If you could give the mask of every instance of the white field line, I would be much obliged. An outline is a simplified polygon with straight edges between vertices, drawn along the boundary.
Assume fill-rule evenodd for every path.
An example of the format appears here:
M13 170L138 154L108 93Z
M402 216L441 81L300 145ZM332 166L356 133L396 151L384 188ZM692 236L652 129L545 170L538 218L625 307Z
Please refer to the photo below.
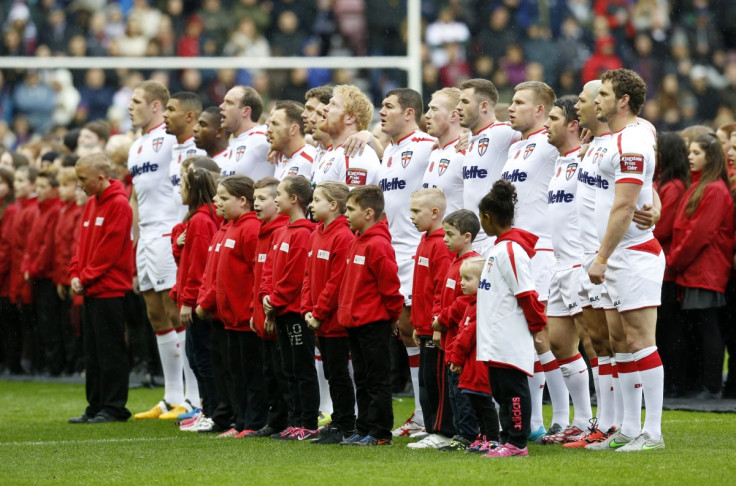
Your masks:
M64 445L85 444L108 443L144 442L153 441L168 441L177 439L180 437L159 437L149 438L142 437L138 438L94 439L70 440L48 441L30 441L8 442L0 442L0 446L26 446L49 445Z

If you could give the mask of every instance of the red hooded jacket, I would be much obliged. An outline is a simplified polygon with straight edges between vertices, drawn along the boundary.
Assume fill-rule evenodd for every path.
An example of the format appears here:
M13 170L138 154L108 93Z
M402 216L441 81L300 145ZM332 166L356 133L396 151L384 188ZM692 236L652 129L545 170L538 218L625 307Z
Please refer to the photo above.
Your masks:
M435 316L439 315L441 308L440 301L446 281L445 277L448 269L453 260L452 253L447 248L443 241L444 235L443 227L431 233L423 235L417 248L414 265L411 322L414 328L419 336L432 336L433 332L431 326Z
M462 367L458 388L484 393L491 393L486 362L476 361L477 295L471 295L460 325L458 333L446 351L446 362Z
M0 220L0 297L8 297L9 293L11 262L11 237L13 225L13 221L20 207L16 202L6 207L6 208Z
M380 321L396 322L403 309L404 299L400 292L400 281L398 277L398 269L386 218L385 217L355 239L348 253L347 266L339 294L338 319L341 325L347 328L356 327Z
M54 235L63 202L57 197L38 203L39 212L34 221L28 237L28 242L21 270L24 274L27 271L31 280L52 279L54 272Z
M71 200L62 207L59 216L54 235L54 257L53 282L57 285L70 286L69 273L69 264L78 246L79 228L84 209L84 206L77 205L76 200Z
M132 251L132 211L124 188L120 181L110 179L109 187L99 196L90 197L85 205L78 249L70 264L70 278L78 278L85 291L85 297L106 298L121 297L132 288L133 268L132 259L128 257Z
M355 236L350 229L346 216L340 216L326 227L321 223L311 235L308 244L309 253L303 285L302 298L302 314L312 312L313 316L323 322L315 334L320 337L347 337L346 329L339 324L337 316L339 290L343 279L346 267L347 254Z
M16 303L30 304L32 301L32 289L30 283L25 281L22 269L22 265L29 240L29 234L31 230L33 222L37 216L38 212L38 202L36 196L28 198L19 198L17 202L20 208L13 220L11 232L11 268L9 288L9 295L11 302Z
M253 314L253 297L255 286L254 272L256 257L256 249L259 231L261 226L255 212L251 211L242 215L231 224L224 236L221 246L216 278L216 296L218 313L226 328L241 331L250 331L250 320Z
M232 222L225 222L214 235L208 247L207 259L201 285L198 294L197 305L202 307L206 311L214 314L215 319L222 320L217 310L216 291L216 281L217 269L221 254L221 246L224 241L226 232L231 226Z
M277 340L276 333L270 334L266 334L264 327L265 317L262 304L262 300L259 300L259 291L264 271L264 267L273 265L274 251L274 239L277 233L289 223L289 218L285 215L280 215L271 221L265 221L261 223L256 249L256 264L254 268L254 283L255 281L253 311L254 325L256 332L261 339L272 340Z
M308 249L308 240L315 227L314 223L305 218L292 222L274 235L274 250L272 264L264 267L259 292L259 299L260 303L267 294L277 315L283 315L289 313L296 313L301 314L301 297L303 280L306 268Z
M692 217L686 214L687 203L699 180L700 173L692 172L693 183L681 201L676 214L670 251L667 257L667 264L676 274L676 284L686 287L706 289L724 293L728 280L733 258L734 224L734 205L727 186L720 180L707 184L701 200Z
M660 244L665 255L669 255L672 238L674 221L677 213L677 209L686 191L684 184L680 179L674 179L661 185L654 186L657 192L661 201L662 206L661 211L661 216L654 228L653 232ZM665 272L663 281L675 281L675 272L671 270L668 265Z
M477 252L471 251L463 255L456 257L448 267L446 272L439 303L439 311L437 315L439 323L447 329L441 333L441 345L442 349L446 349L451 343L458 331L458 326L470 301L470 297L463 294L461 289L460 268L462 264L466 259L481 256Z
M208 204L202 204L185 224L186 238L181 253L177 273L177 302L179 309L183 306L195 307L206 263L209 245L222 220L216 216L214 208Z

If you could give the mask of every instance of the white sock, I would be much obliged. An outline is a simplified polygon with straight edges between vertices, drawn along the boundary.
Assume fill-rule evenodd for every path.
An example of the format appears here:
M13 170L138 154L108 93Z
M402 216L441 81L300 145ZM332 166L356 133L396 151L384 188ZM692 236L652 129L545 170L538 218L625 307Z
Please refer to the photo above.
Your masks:
M552 424L558 423L563 429L569 424L570 414L570 405L569 394L561 371L558 363L554 355L550 350L539 356L540 363L542 364L549 394L552 402L553 411Z
M164 400L169 404L180 404L184 402L183 383L183 367L182 356L184 353L178 342L178 335L173 329L163 334L156 334L156 337L160 359L164 376Z
M317 371L320 396L320 401L319 410L326 414L331 415L333 411L333 407L329 389L329 385L324 373L324 365L322 360L320 351L315 346L315 362Z
M201 408L201 399L198 387L198 381L193 371L190 366L186 352L182 353L182 361L184 377L185 393L185 399L189 401L194 408ZM186 327L182 327L177 330L178 343L181 350L185 350L186 332Z
M408 347L406 348L409 360L410 371L415 401L415 408L413 421L420 425L424 426L424 419L420 401L419 378L419 357L420 351L418 347Z
M599 378L600 372L599 370L598 357L590 359L590 368L593 381L596 398L600 397L600 385Z
M619 379L623 401L623 417L621 429L621 433L629 437L637 437L641 431L642 384L637 364L634 360L633 354L629 353L616 353L615 355L618 369Z
M599 368L599 385L600 391L598 397L597 412L598 428L605 433L612 426L621 424L618 422L614 422L616 406L614 395L614 384L611 363L611 358L607 356L598 358Z
M621 386L618 373L619 372L619 368L614 356L611 358L612 372L612 376L614 392L614 425L619 428L620 428L623 421L623 396L621 390Z
M566 387L570 394L574 409L574 417L572 425L582 430L586 430L592 418L592 411L590 401L588 367L580 353L567 360L560 361L559 365Z
M357 392L357 390L355 386L354 379L354 372L353 367L352 360L350 357L348 364L348 369L349 375L353 386L354 396ZM355 405L355 412L357 418L358 413L358 409L357 400L356 398Z
M530 420L531 431L534 432L542 426L544 425L542 410L542 405L545 380L545 375L541 364L538 359L534 364L534 375L528 378L532 407L531 422Z
M646 412L642 431L648 433L654 439L661 439L661 425L663 398L663 391L664 373L662 363L656 346L652 346L641 350L633 354L638 367L641 380Z

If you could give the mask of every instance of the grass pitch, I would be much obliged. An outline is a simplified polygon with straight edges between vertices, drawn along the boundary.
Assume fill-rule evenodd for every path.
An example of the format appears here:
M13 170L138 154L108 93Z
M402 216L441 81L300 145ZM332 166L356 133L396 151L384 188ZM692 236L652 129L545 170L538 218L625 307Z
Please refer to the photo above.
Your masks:
M530 458L488 459L462 453L442 453L432 450L411 450L405 447L409 439L395 439L393 447L361 448L278 442L267 439L217 439L211 435L178 432L171 422L158 420L94 425L68 425L67 418L81 414L85 406L83 385L0 381L0 485L51 484L268 484L353 485L374 484L449 485L500 484L574 485L625 484L734 484L736 473L736 415L664 411L663 426L666 450L637 453L599 452L563 449L559 446L530 445ZM149 408L161 398L162 390L135 389L130 392L129 409L134 412ZM397 424L411 413L414 401L405 399L394 406ZM548 424L551 410L545 406Z

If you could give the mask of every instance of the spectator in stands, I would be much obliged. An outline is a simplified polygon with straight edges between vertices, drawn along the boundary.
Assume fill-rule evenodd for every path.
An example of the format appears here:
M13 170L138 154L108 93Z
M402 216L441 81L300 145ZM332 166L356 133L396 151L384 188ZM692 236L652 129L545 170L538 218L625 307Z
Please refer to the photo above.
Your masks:
M67 29L67 19L64 11L60 8L54 8L48 12L48 16L43 19L43 23L39 24L41 28L39 32L38 41L39 45L46 45L54 55L59 55L65 52L67 45L69 33Z
M272 55L277 56L298 56L301 49L301 45L304 38L304 34L300 27L300 20L292 10L286 10L279 15L277 22L277 29L271 37L271 43Z
M52 119L55 125L65 126L70 124L73 119L78 105L80 101L80 94L73 84L72 73L66 69L57 69L52 73L51 80L51 86L55 94L55 101Z
M177 42L177 56L182 57L198 57L201 52L202 35L204 28L203 20L197 15L192 15L187 21L184 33Z
M698 123L706 123L714 118L718 112L719 104L719 98L715 89L710 86L707 70L704 66L697 65L692 68L690 75L690 82L697 106L695 121Z
M481 53L489 56L495 60L499 59L505 55L508 46L516 41L517 36L510 24L510 14L508 9L504 6L499 6L492 11L489 20L490 28L481 30L477 36L479 43Z
M234 26L233 19L227 8L223 8L221 0L203 0L202 8L197 11L197 15L202 19L204 36L211 39L216 43L218 51L222 48L227 40L228 33L232 30Z
M86 70L84 85L80 88L79 93L81 98L77 115L77 120L92 120L103 119L106 117L108 109L113 100L114 91L105 84L106 79L105 73L102 69L96 68Z
M115 38L120 55L134 57L139 57L144 55L148 44L148 38L144 35L139 18L132 16L128 18L126 25L125 35L121 37Z
M269 27L271 23L271 17L268 10L268 4L265 2L261 2L258 0L238 0L233 7L232 14L237 22L246 17L252 19L260 33L265 32Z
M34 69L29 69L26 73L23 81L16 89L14 93L13 100L16 112L27 116L30 127L34 133L43 134L51 127L53 110L54 110L54 93L50 86L43 82L40 78L38 71Z
M238 28L233 32L222 53L227 56L256 57L266 57L270 56L270 47L268 41L259 32L253 19L244 16L238 23Z
M526 80L526 61L523 48L519 43L508 44L506 50L506 54L499 62L499 66L507 73L510 84L514 86Z
M469 44L470 38L470 30L466 24L455 19L452 10L448 8L444 8L440 12L436 21L428 25L425 32L425 39L430 49L430 58L432 63L441 68L450 62L450 57L455 57L455 62L464 62L465 47ZM457 47L447 49L448 45L456 45ZM456 86L456 84L446 85L449 86Z

